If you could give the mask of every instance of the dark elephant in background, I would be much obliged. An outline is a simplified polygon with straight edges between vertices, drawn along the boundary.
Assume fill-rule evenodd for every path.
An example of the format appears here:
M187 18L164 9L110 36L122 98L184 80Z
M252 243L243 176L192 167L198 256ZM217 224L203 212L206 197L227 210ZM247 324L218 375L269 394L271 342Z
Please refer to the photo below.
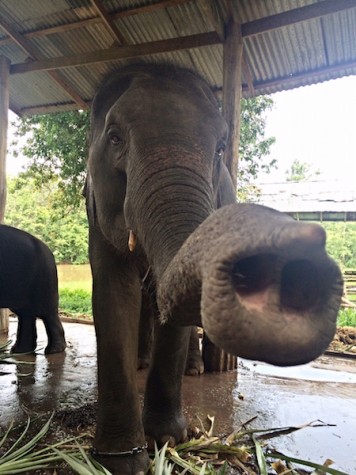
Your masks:
M93 280L93 310L97 339L98 371L98 415L93 454L115 474L142 474L148 466L146 440L178 442L186 437L186 423L181 406L181 379L184 371L191 325L202 325L212 341L229 353L281 365L301 364L313 359L323 352L333 336L342 287L340 270L325 254L325 232L318 225L297 223L282 213L257 205L231 204L213 211L224 203L224 194L232 199L233 189L223 158L228 129L211 90L204 80L189 71L165 65L129 65L109 76L98 90L92 104L91 135L86 196L89 225L89 249ZM146 386L142 418L136 383L137 352L141 301L141 278L150 266L153 275L157 308L161 323L155 326L154 345Z
M16 341L11 350L14 353L34 352L37 344L36 318L41 318L44 323L48 339L48 343L45 349L45 354L57 353L65 350L66 346L63 328L58 315L58 285L57 270L53 254L47 246L42 241L28 233L13 227L5 225L0 225L0 308L8 308L18 316L18 325Z

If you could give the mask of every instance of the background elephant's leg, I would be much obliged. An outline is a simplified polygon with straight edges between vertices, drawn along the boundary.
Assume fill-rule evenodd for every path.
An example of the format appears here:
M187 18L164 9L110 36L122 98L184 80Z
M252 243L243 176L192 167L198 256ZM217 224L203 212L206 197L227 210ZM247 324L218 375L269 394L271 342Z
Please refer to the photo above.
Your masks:
M119 257L100 236L95 239L91 236L90 247L93 276L93 312L97 341L98 375L98 403L97 426L93 445L96 459L114 473L137 473L144 472L148 465L148 456L145 450L138 454L125 456L113 454L130 451L146 444L141 419L139 399L136 381L139 321L141 301L140 279L134 265Z
M151 367L147 380L143 414L143 421L146 435L161 445L170 439L172 443L177 443L186 437L186 422L182 413L181 400L181 384L185 366L191 329L190 327L178 327L168 324L162 325L155 325L154 332L154 341Z
M142 293L141 312L140 317L139 336L138 359L138 369L143 369L148 367L150 362L151 356L152 347L153 339L154 317L154 312L152 306L151 298L147 292L143 289Z
M12 346L11 351L14 353L21 353L34 352L36 348L37 343L36 317L31 313L27 312L23 310L16 310L12 310L17 314L18 320L17 335L15 344Z
M66 344L63 327L58 315L58 306L54 305L52 309L48 310L42 317L45 327L48 339L48 343L45 349L45 354L51 354L61 352L65 350Z
M198 329L195 325L191 329L188 352L187 360L186 364L185 373L186 375L195 376L204 373L204 365L201 353L200 347L200 343Z

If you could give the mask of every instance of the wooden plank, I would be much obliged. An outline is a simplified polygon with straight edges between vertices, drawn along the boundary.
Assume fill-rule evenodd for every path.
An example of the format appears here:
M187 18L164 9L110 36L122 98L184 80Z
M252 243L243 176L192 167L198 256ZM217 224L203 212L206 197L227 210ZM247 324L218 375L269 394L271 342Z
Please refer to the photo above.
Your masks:
M76 29L85 28L94 25L100 24L101 18L98 16L60 25L44 28L39 30L21 33L23 37L28 39L60 33ZM167 8L190 2L194 0L162 0L155 3L127 9L109 15L112 20L141 14L150 13ZM8 44L13 40L9 37L0 40L0 46Z
M9 99L9 77L10 61L5 56L0 56L0 125L1 123L0 132L0 223L3 223L6 203L6 164L7 142L8 119ZM7 333L9 324L8 317L8 312L4 309L0 309L0 333Z
M0 24L1 28L10 36L25 53L30 55L34 59L40 59L44 57L41 52L25 38L15 30L8 23L1 19ZM76 102L80 108L86 108L86 104L79 95L67 82L60 74L60 72L52 71L48 73L56 83L61 86L68 96Z
M205 33L151 42L142 44L114 47L103 50L82 54L52 58L29 62L15 64L10 67L10 74L17 74L38 71L46 71L96 63L139 57L194 48L221 44L221 41L216 32Z
M126 40L117 27L100 0L91 0L91 2L108 31L114 39L116 43L121 44L127 44Z
M240 24L230 21L226 29L226 36L223 53L223 114L229 126L229 136L225 154L225 161L231 175L235 188L237 183L238 156L238 152L240 136L240 117L242 90L242 56L243 48Z
M283 27L297 23L317 18L339 12L356 7L356 0L326 0L287 11L242 24L241 29L242 38L252 36Z

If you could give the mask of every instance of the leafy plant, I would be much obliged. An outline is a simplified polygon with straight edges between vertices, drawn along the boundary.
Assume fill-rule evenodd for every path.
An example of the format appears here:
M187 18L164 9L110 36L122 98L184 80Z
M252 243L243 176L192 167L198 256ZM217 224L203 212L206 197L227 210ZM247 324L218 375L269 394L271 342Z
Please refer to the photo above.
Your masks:
M91 316L92 312L91 293L85 290L80 289L72 290L64 288L61 288L59 292L59 304L60 310L70 313L90 314Z
M338 315L337 325L340 327L347 326L356 327L356 308L341 308Z

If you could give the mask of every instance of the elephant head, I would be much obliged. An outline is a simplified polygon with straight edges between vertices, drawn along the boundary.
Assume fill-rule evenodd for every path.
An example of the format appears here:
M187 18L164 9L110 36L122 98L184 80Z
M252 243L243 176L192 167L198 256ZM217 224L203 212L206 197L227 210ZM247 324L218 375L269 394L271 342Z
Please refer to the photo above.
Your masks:
M342 290L340 271L325 254L325 236L320 226L296 223L282 214L263 207L236 204L234 189L223 161L224 149L228 130L213 94L206 82L190 71L163 65L135 65L125 67L112 74L103 82L92 104L90 150L88 164L87 209L89 221L89 249L93 280L93 312L97 338L98 364L98 419L94 443L96 457L115 473L141 474L149 464L144 442L148 436L160 442L181 440L186 433L180 393L191 325L201 322L212 340L228 352L283 365L305 362L320 355L332 337ZM157 303L164 324L156 326L154 347L146 387L142 424L136 382L136 365L141 298L141 276L150 266L157 290Z

